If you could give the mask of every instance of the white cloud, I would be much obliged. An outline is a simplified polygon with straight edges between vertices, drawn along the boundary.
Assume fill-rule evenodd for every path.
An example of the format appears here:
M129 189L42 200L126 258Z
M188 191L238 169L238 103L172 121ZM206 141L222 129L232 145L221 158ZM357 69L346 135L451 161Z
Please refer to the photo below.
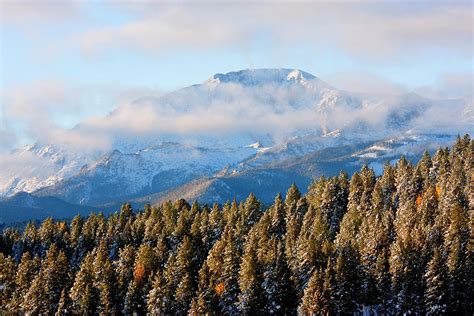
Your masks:
M107 26L89 31L81 37L84 51L90 54L107 52L116 48L124 48L155 54L169 53L176 49L201 49L208 50L222 47L242 49L250 45L263 31L268 39L274 39L272 49L278 51L287 51L302 41L312 46L315 51L340 50L361 59L368 60L375 58L386 61L396 58L406 58L430 53L432 49L449 50L461 56L470 55L473 37L472 21L474 17L471 3L416 3L374 2L370 1L354 2L337 1L333 2L304 2L248 3L244 5L232 3L208 4L197 2L191 2L172 5L153 2L142 2L127 6L119 5L121 9L125 8L134 14L135 19L116 26Z
M418 87L416 90L416 92L430 98L453 98L468 97L472 98L474 89L474 73L448 73L450 74L445 74L436 79L435 83L433 85Z
M439 50L451 50L454 56L471 57L473 44L473 10L471 1L454 3L408 2L401 3L370 1L295 2L279 1L272 3L205 3L197 0L174 4L151 1L127 2L109 1L104 5L126 13L127 18L113 23L96 23L86 28L78 27L76 36L71 36L66 42L74 47L78 44L87 55L105 55L115 49L143 52L154 55L184 51L191 54L196 50L209 51L224 47L243 51L264 33L271 44L267 51L288 52L302 43L315 51L341 51L357 59L393 64L405 58L416 59ZM260 92L248 97L237 97L241 92L237 86L228 89L235 97L231 102L194 107L192 113L170 107L143 105L138 109L128 101L147 94L157 95L155 90L117 86L85 87L70 86L60 81L44 81L4 91L2 98L2 126L0 130L1 147L10 148L25 139L34 139L81 147L106 147L114 133L130 132L140 134L147 134L156 132L190 134L201 132L213 133L251 129L266 133L321 125L320 117L313 111L295 111L284 106L276 112L268 111L263 100L258 100L261 106L254 106ZM0 3L2 25L11 24L19 26L21 22L54 24L58 27L81 18L93 16L94 4L78 1L19 1L5 0ZM341 89L359 92L397 95L406 92L406 87L360 71L327 76L329 83ZM420 87L416 91L425 96L439 98L472 95L472 74L442 76L433 86ZM349 113L334 113L332 120L345 123L355 117L363 117L376 122L384 113ZM279 95L281 105L288 104L292 96ZM124 104L105 119L104 114L115 108L115 104ZM77 129L68 129L78 122L83 122ZM189 103L196 102L191 96Z
M67 0L68 1L50 0L41 1L33 0L2 0L0 3L0 13L2 24L13 24L17 26L25 26L29 24L38 22L43 23L63 23L69 20L78 18L81 15L80 8L81 1L77 1ZM28 24L24 22L28 20Z
M389 80L380 76L364 72L353 72L337 73L324 77L325 81L338 88L347 91L362 93L372 94L376 93L382 95L399 95L407 92L409 90L402 85Z
M2 125L0 129L0 151L8 151L23 144L38 141L42 143L51 143L70 148L83 150L87 149L94 150L100 148L104 149L110 145L108 136L100 136L93 131L73 129L75 125L88 118L101 117L115 108L119 102L127 102L146 95L156 96L163 93L155 89L143 87L126 87L119 85L109 85L91 86L66 84L56 80L47 80L16 87L1 92L1 117Z
M40 178L45 177L50 175L55 166L51 160L35 155L30 152L24 152L20 155L8 154L0 154L0 179L3 184L12 177L25 178L37 177Z
M240 23L228 21L224 23L218 13L204 12L197 7L197 11L173 8L152 16L145 16L139 19L117 26L107 26L89 31L84 34L81 41L84 52L88 54L100 53L109 49L120 48L135 50L141 50L155 54L159 54L173 50L190 48L197 49L207 49L218 46L233 45L251 37L252 29Z

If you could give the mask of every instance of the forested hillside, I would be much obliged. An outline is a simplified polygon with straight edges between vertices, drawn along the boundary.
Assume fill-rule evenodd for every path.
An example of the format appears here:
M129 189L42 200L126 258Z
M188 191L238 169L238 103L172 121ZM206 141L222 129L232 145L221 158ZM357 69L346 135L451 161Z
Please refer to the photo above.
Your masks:
M265 208L252 193L245 201L210 206L178 200L134 211L129 204L123 205L120 211L107 217L99 213L85 217L77 216L70 222L47 219L38 227L30 223L22 232L7 227L0 238L0 313L65 314L147 314L155 315L246 314L314 314L347 315L364 309L389 314L443 314L472 315L474 311L473 194L473 158L474 142L467 135L458 139L451 149L439 149L432 158L427 152L415 166L403 157L394 165L386 165L383 174L378 178L370 168L364 167L350 178L343 172L337 177L318 179L311 184L306 195L302 196L295 185L290 187L285 196L278 195L271 206Z

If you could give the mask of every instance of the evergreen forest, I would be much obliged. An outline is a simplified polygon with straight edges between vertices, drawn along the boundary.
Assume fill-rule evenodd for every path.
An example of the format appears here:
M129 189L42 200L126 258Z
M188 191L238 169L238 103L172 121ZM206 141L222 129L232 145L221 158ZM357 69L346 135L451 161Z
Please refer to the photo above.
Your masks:
M474 186L473 163L474 141L466 135L458 138L451 148L441 148L431 155L427 152L415 163L402 156L395 164L386 164L380 176L367 166L350 176L343 172L333 177L315 179L304 195L293 184L284 195L276 195L273 205L264 205L251 193L246 200L210 205L179 200L134 210L128 202L117 212L106 216L100 213L68 220L46 219L39 225L32 222L21 228L6 227L0 237L0 314L63 315L298 315L402 314L435 315L449 314L474 315L474 222L473 197Z

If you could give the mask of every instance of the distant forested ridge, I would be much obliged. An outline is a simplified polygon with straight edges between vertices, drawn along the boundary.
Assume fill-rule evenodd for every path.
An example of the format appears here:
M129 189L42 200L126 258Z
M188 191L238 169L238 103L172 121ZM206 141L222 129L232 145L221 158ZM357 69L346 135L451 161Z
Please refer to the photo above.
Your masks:
M415 166L403 157L393 166L387 164L382 175L378 178L370 168L364 167L350 178L343 172L337 177L316 179L303 197L295 185L290 187L285 197L278 195L271 206L265 209L253 193L244 201L211 206L179 200L134 211L129 204L123 205L120 211L107 217L100 213L85 217L77 216L69 222L47 219L38 227L30 222L21 232L11 228L5 229L0 238L0 314L17 313L60 315L168 314L185 315L217 314L342 315L371 311L380 314L445 314L472 315L474 311L473 170L474 141L467 135L458 139L451 149L440 149L431 157L427 152Z

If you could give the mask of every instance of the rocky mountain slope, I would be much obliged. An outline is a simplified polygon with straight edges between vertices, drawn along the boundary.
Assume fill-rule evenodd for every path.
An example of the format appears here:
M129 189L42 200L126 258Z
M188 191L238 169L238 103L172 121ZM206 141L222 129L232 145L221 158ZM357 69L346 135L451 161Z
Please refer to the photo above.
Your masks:
M350 172L366 163L379 170L385 162L398 158L400 154L410 154L415 160L421 149L448 145L458 133L473 133L474 124L472 104L463 99L447 100L431 100L412 93L395 96L365 95L340 90L303 71L287 69L260 69L217 74L202 83L185 88L160 97L143 97L128 105L121 106L104 118L104 122L112 124L126 113L147 113L154 128L138 136L132 132L111 134L111 148L86 153L68 151L53 144L36 144L19 150L14 154L31 162L19 172L2 172L0 179L0 195L5 200L20 192L27 192L37 197L56 197L69 203L102 207L131 200L137 203L153 202L180 196L190 199L225 201L234 197L243 198L251 191L272 199L275 193L295 182L304 189L314 176L337 174L342 168ZM74 127L78 130L89 128L84 123Z

